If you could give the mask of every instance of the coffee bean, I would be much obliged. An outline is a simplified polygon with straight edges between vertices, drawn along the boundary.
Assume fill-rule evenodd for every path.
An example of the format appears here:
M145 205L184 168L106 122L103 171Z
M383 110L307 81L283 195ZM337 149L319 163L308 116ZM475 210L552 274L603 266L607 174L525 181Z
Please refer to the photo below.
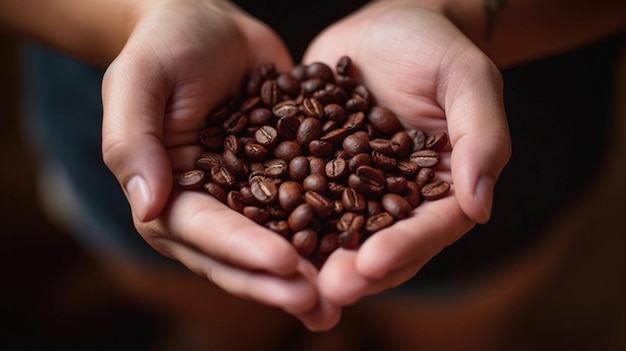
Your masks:
M412 211L412 207L410 203L403 197L397 194L390 193L383 195L381 202L382 205L385 210L394 217L398 219L403 219L409 217Z
M278 133L282 139L291 141L296 140L297 132L301 123L299 118L295 116L284 116L279 119L277 123L276 128Z
M360 112L350 113L347 119L344 123L342 127L348 130L354 131L359 130L365 125L365 117L364 113L359 111Z
M334 146L330 143L325 141L319 140L313 140L308 144L309 151L314 157L324 158L328 157L333 154L334 150Z
M278 201L282 209L288 212L292 211L298 206L304 202L303 196L304 194L304 190L303 186L299 183L294 181L286 181L279 186L278 191Z
M448 142L448 138L446 133L437 133L433 135L432 135L426 139L425 146L428 149L438 151L444 148Z
M374 106L370 108L367 118L368 117L370 123L378 130L386 134L391 135L399 131L403 128L401 124L394 113L390 110L384 107L380 106Z
M224 166L215 166L211 169L210 174L211 180L215 183L223 187L228 188L232 187L236 183L236 179L235 175L231 172Z
M338 61L336 65L336 71L338 75L348 76L350 73L352 66L352 62L349 56L342 56Z
M347 136L342 142L342 147L348 154L353 155L364 153L369 153L370 151L369 141L369 137L365 136L365 137L360 136L355 133Z
M341 248L350 250L352 249L356 249L359 247L361 239L361 235L359 232L353 231L346 231L339 234L339 244Z
M325 175L331 180L335 181L345 177L348 172L347 164L345 160L341 158L336 158L327 162L325 168Z
M359 153L350 158L348 162L348 167L349 171L353 173L361 166L371 166L374 164L370 155L366 153Z
M390 157L378 152L374 151L372 153L372 160L374 164L375 165L379 168L383 170L392 170L396 169L397 163L397 159Z
M228 117L223 123L224 131L228 134L233 134L237 135L243 132L247 128L248 124L247 116L242 112L235 112Z
M299 95L301 88L300 81L291 74L287 73L280 73L276 78L276 84L280 87L281 91L290 96L291 97L295 97Z
M282 236L286 238L289 234L290 232L289 227L287 221L283 220L275 221L277 220L271 220L267 222L266 221L265 227Z
M400 161L399 163L398 161L396 168L399 174L404 177L408 179L411 179L416 177L420 168L419 167L415 162L409 161Z
M252 193L256 199L260 202L264 204L268 204L274 202L277 198L278 191L274 182L271 179L267 178L260 181L251 184L251 189Z
M331 103L324 106L324 115L326 115L329 120L337 122L339 124L343 124L346 120L347 115L346 114L345 109L340 105L336 103Z
M329 66L324 63L320 62L315 62L310 64L306 68L306 75L309 79L312 78L317 78L327 83L334 83L334 75L333 71Z
M264 224L270 218L270 214L269 213L266 209L254 206L245 206L242 211L242 212L245 216L258 224Z
M426 167L425 168L421 168L416 176L415 181L420 189L425 185L431 182L435 177L435 173L433 169Z
M204 152L195 160L195 167L202 170L206 171L210 171L214 166L222 166L222 158L221 154L210 152Z
M287 220L288 225L290 229L294 232L300 231L308 226L311 222L315 216L315 212L312 206L306 203L304 203L299 205L292 211Z
M325 218L331 215L333 210L333 204L331 200L325 196L319 193L311 191L306 191L304 197L305 202L310 205L313 209L316 215L321 218Z
M413 143L412 139L406 131L400 131L392 136L391 141L397 143L398 147L397 154L396 152L396 157L401 160L407 158L412 151Z
M331 131L327 133L321 137L320 138L321 141L327 142L333 145L341 145L343 141L347 136L348 134L348 130L344 128L338 128L336 129Z
M322 104L318 100L314 98L305 98L302 103L301 108L302 111L306 116L318 118L322 118L324 115L324 108Z
M352 212L360 213L364 211L366 207L366 201L364 197L354 189L350 188L345 188L342 194L342 202L346 210Z
M323 254L329 254L335 251L339 246L339 235L336 233L329 233L320 237L318 245L317 252Z
M308 145L312 141L317 139L321 136L322 130L322 125L319 119L314 117L310 117L304 119L299 125L297 132L296 137L297 142L303 145Z
M285 160L281 159L273 159L267 161L263 164L265 168L264 170L264 174L270 177L275 178L281 178L288 173L288 164Z
M387 212L382 212L375 215L371 216L366 220L365 227L366 231L371 234L388 227L394 223L394 217Z
M420 167L432 167L436 166L439 162L440 158L439 154L433 150L424 149L426 150L421 150L413 152L410 156L410 160L415 163Z
M322 194L326 192L328 188L328 181L323 175L319 174L310 174L303 180L302 185L304 190L317 192Z
M346 111L349 113L359 112L363 112L367 111L369 107L369 103L364 99L357 95L358 96L354 96L346 101L345 106Z
M266 125L259 128L255 133L255 138L259 144L263 145L266 148L273 148L277 144L279 139L278 136L278 131L273 127Z
M301 156L303 153L301 145L293 141L282 141L275 147L273 151L274 157L285 160L285 161L289 162L296 157Z
M292 244L297 251L302 256L306 257L311 255L315 250L317 246L318 237L316 231L309 229L305 229L294 233L291 240Z
M281 100L282 93L281 89L275 80L266 80L261 87L260 94L263 104L268 107L272 107Z
M405 190L407 186L407 181L405 177L401 176L392 176L386 178L386 188L392 193L399 194L405 191Z
M409 130L408 129L407 134L411 137L413 145L412 152L416 151L421 150L423 149L425 145L426 137L424 132L420 130L415 129L413 130Z
M399 144L387 139L377 138L369 141L369 145L372 150L389 157L394 157L398 153L400 146Z
M206 148L210 150L214 150L218 149L223 146L223 142L225 135L223 128L214 127L210 127L202 130L199 136L201 144Z
M232 190L228 192L227 197L227 203L230 208L242 214L243 210L243 209L246 205L244 200L240 192L235 190Z
M422 187L421 192L422 196L427 200L436 200L445 197L449 193L450 189L450 184L443 180L439 180L427 184Z
M310 173L310 166L309 159L305 156L300 155L293 158L289 163L288 167L288 171L290 179L298 182L302 182Z
M412 208L413 208L417 207L420 203L422 198L421 195L420 189L416 182L411 181L407 181L406 188L404 192L403 197L408 201Z
M257 126L268 125L272 121L274 117L272 111L264 107L260 107L253 110L249 113L248 120L249 124L253 126Z
M205 179L205 175L204 171L200 170L191 170L180 173L176 176L176 181L178 185L181 189L188 190L196 190L201 189L204 184Z
M263 145L255 143L250 143L252 144L246 144L244 147L245 155L252 161L262 161L266 159L269 154L269 152Z

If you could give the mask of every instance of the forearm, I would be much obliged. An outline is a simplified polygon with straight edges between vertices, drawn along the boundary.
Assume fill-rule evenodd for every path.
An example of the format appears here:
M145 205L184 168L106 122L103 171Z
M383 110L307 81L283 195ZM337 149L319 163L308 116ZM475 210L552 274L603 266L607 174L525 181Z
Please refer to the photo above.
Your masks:
M605 0L601 1L579 0L445 0L445 12L452 21L500 67L505 67L557 53L586 44L603 37L622 31L626 28L626 2L622 0Z
M21 36L38 42L83 60L102 66L108 65L117 55L127 40L133 25L132 18L139 2L129 0L0 0L0 24Z

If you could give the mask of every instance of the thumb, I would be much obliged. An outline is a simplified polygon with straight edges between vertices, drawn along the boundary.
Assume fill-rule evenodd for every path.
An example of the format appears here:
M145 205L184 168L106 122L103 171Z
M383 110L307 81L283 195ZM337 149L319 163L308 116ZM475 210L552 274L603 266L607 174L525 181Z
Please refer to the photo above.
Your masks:
M120 183L129 201L135 218L141 221L149 221L157 217L164 208L172 188L173 177L168 157L162 143L163 119L167 97L165 75L161 74L159 66L148 63L121 64L119 57L108 69L103 79L102 91L103 107L102 149L104 161Z
M450 137L453 148L451 159L452 175L458 199L462 209L469 218L478 223L484 223L489 220L492 208L494 184L511 156L511 144L509 130L503 104L501 75L488 59L467 66L455 68L456 73L451 73L448 87L455 87L445 93L445 105Z

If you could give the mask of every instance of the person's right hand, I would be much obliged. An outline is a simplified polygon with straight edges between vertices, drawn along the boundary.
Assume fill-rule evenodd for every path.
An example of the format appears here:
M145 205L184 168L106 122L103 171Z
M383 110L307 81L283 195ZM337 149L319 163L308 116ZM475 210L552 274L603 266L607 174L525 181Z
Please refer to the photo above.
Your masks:
M179 261L191 270L213 282L231 294L283 309L299 318L311 329L325 329L336 325L341 310L321 300L316 287L317 271L310 263L300 257L288 241L237 213L207 194L176 190L173 186L173 172L193 168L194 160L201 152L198 140L200 130L205 126L207 113L229 97L235 95L249 72L260 63L273 62L280 71L288 71L293 64L288 52L274 32L228 2L207 0L141 1L130 17L137 19L129 30L131 34L124 48L108 69L103 80L103 156L105 162L121 184L131 205L135 225L142 237L155 249L164 255Z

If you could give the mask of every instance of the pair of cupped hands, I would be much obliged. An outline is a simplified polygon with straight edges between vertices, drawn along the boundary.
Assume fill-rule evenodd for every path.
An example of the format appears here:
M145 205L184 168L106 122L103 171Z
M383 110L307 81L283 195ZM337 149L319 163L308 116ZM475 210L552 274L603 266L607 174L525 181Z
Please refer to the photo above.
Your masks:
M336 250L319 270L299 255L287 240L255 223L202 192L178 191L173 185L173 172L193 168L194 161L201 151L198 141L199 131L205 126L207 113L237 92L247 75L259 64L273 62L279 71L288 71L295 65L286 47L274 31L230 3L221 1L172 0L154 3L138 11L137 20L123 49L107 70L103 82L103 155L105 162L121 184L131 205L135 226L144 239L161 254L174 259L233 295L283 309L300 320L311 330L328 330L340 321L342 307L399 285L413 277L427 261L479 223L486 222L490 217L494 184L510 156L510 139L503 106L501 75L493 63L436 8L421 7L419 2L381 1L372 3L322 31L305 52L303 63L324 62L333 68L340 56L349 55L358 69L355 79L369 88L379 104L392 109L407 128L419 128L429 133L447 131L452 146L443 151L437 176L453 183L451 194L442 200L420 204L411 217L375 234L357 250Z

